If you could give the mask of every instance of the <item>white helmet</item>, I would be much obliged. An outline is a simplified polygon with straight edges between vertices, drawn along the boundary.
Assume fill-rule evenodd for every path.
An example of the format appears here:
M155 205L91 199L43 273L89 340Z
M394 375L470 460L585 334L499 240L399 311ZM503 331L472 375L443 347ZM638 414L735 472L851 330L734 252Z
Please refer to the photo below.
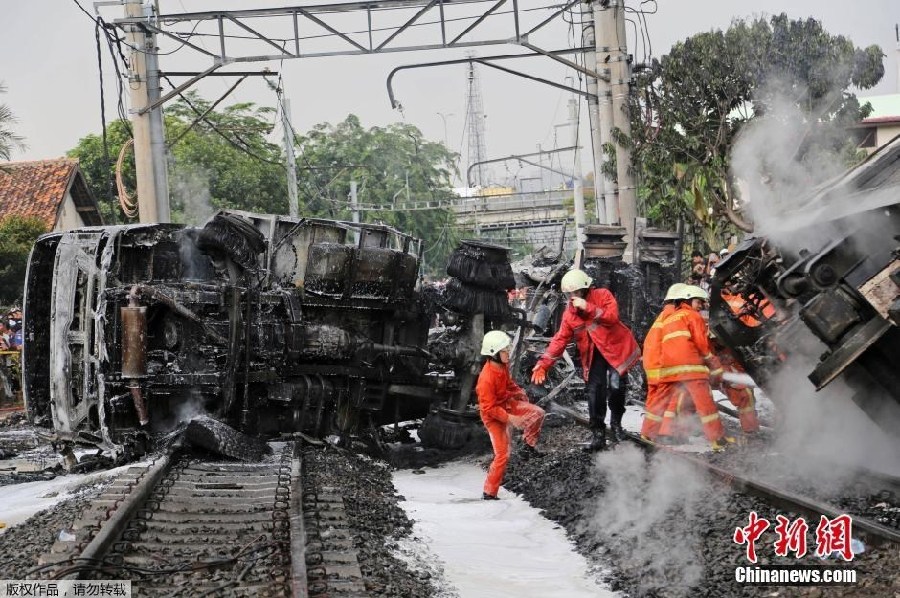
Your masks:
M685 289L687 285L683 283L675 283L669 287L666 294L664 298L665 301L670 301L683 298Z
M482 342L481 355L486 356L494 356L511 345L511 338L503 331L496 330L486 333Z
M699 286L691 285L686 285L683 291L682 299L686 300L690 300L695 298L700 299L704 301L709 301L709 296L707 292Z
M581 289L585 289L590 287L593 281L584 271L577 269L572 269L563 276L561 283L561 290L565 293L570 293Z

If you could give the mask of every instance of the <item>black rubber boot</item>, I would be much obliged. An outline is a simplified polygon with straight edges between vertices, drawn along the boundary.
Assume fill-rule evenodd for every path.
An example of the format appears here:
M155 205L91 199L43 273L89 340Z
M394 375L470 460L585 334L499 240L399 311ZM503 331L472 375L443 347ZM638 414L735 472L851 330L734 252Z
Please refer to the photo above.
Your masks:
M589 451L593 452L602 451L607 448L606 437L606 432L605 428L596 428L592 430L592 440L588 448Z
M528 459L535 458L542 458L545 454L534 447L524 442L521 449L521 454L524 458Z
M609 431L610 433L610 442L614 443L618 443L626 440L626 436L623 428L619 425L612 424Z
M488 494L483 492L482 500L499 500L497 496Z

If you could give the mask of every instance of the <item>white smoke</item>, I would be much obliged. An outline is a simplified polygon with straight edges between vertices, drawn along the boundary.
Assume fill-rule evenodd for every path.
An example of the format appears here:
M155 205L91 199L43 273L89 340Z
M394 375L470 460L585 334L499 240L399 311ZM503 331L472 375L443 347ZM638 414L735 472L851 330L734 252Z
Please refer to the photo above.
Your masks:
M804 241L795 237L792 233L813 223L815 218L821 216L817 210L803 210L816 190L845 172L846 168L839 153L827 150L830 144L828 129L800 109L793 98L780 94L763 91L761 95L768 97L765 113L746 124L737 138L732 153L732 174L740 183L742 203L752 216L756 234L772 238L777 243L789 243L793 246ZM790 230L785 230L785 220L790 220Z
M187 170L180 168L171 172L173 172L170 182L170 194L173 206L182 223L189 225L201 225L216 212L211 203L211 194L209 188L210 173L204 169L194 168Z
M849 386L843 378L838 378L818 392L806 376L818 363L810 357L804 359L799 354L771 380L770 390L774 397L782 397L778 404L779 415L778 434L774 449L785 457L777 462L783 468L780 472L768 471L769 475L788 475L794 480L827 491L837 491L843 486L855 483L855 468L839 467L843 465L863 466L869 469L900 475L900 464L896 458L900 453L900 439L887 433L889 429L900 430L900 412L892 399L876 389L866 389L861 391L864 398L875 401L881 408L875 415L864 413L852 399L860 391Z
M698 524L699 512L714 508L715 494L697 468L688 463L657 453L646 459L642 450L628 444L598 455L595 468L606 478L605 491L597 498L593 512L588 508L588 530L605 545L612 543L619 547L616 556L619 568L641 572L639 595L663 588L689 588L695 586L704 576L702 551L704 527ZM673 549L676 538L678 549Z
M804 250L816 252L832 241L872 224L870 219L879 217L870 207L897 201L893 190L876 190L863 195L850 195L833 188L824 196L822 192L848 171L840 153L834 149L834 131L811 118L798 107L796 99L769 90L762 93L768 99L766 112L746 125L737 139L732 155L732 175L740 182L743 204L752 216L756 234L769 238L783 255L797 254ZM896 471L900 440L884 434L883 429L900 429L900 416L893 400L878 389L849 388L842 376L818 392L807 378L827 348L810 331L797 327L791 333L791 359L768 389L779 410L781 420L778 450L786 457L781 463L790 475L816 485L838 485L848 481L835 478L840 468L821 469L822 461L862 464L872 468ZM875 255L887 240L877 235L856 234L853 238L860 255ZM866 396L881 407L881 412L874 418L866 415L852 399Z

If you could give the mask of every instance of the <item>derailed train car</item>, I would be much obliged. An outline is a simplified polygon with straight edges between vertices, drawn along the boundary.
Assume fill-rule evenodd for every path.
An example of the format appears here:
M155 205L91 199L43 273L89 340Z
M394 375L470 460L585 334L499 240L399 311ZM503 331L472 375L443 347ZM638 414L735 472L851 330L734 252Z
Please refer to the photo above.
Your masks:
M30 257L25 300L24 392L30 418L52 425L61 440L91 443L125 457L147 451L151 437L177 428L196 414L207 414L243 432L269 438L285 433L349 435L388 422L425 416L436 394L426 375L429 309L416 287L422 242L387 226L220 211L203 228L167 224L97 227L44 235L37 241Z
M718 265L711 285L710 330L727 345L756 381L771 388L778 376L788 368L807 377L818 391L840 377L851 390L853 400L876 422L890 429L892 425L886 415L900 407L900 212L900 137L855 169L815 195L800 209L784 215L771 235L747 240Z

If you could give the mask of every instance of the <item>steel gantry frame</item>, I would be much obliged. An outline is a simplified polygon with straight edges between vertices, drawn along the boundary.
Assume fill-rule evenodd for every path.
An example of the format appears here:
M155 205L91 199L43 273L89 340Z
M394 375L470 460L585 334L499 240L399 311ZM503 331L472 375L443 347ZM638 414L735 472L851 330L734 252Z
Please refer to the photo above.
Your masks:
M536 45L533 36L577 6L581 0L565 0L557 5L538 0L377 0L237 10L220 10L159 14L157 5L148 0L125 0L130 9L126 17L112 20L110 25L132 36L143 35L131 45L136 64L148 63L146 83L142 74L135 73L137 85L151 92L139 98L132 111L137 119L161 120L161 106L208 75L257 75L266 73L231 73L221 68L233 64L302 58L347 56L479 47L502 44L518 45L526 50L520 57L544 56L594 78L608 80L608 75L579 64L560 55L581 52L586 49L545 50ZM176 75L189 77L164 95L155 82L165 74L155 60L184 47L190 48L211 60L193 72L179 71ZM156 202L162 222L168 218L168 194L165 179L158 184L145 183L147 194L138 189L139 201ZM496 60L510 59L518 56L502 55L470 60L505 72L547 83L584 95L594 95L492 64ZM141 157L153 171L166 172L165 159L151 152L149 156ZM150 130L150 147L163 144L162 133ZM163 52L157 46L157 40L166 40L176 48ZM139 152L136 138L135 159L139 162ZM112 3L101 1L96 6L104 6ZM208 48L204 40L214 40Z
M419 50L456 48L509 43L529 44L529 36L541 29L560 15L576 6L580 0L569 0L563 4L552 5L554 12L526 31L522 30L519 0L373 0L365 2L355 2L229 11L206 11L159 15L155 19L147 17L116 19L113 24L120 26L131 24L148 27L158 33L190 46L196 50L225 63L321 56L335 56ZM157 24L200 23L209 21L217 25L219 54L191 43L179 35L165 31ZM226 51L225 25L231 23L250 34L249 38L261 41L275 48L279 53L242 56L229 56ZM438 20L427 24L439 25L441 33L441 43L405 45L391 45L400 35L432 11L436 11ZM301 40L309 40L299 34L304 21L315 24L348 44L350 48L331 51L301 51ZM246 21L265 18L278 19L289 19L293 27L293 37L277 39L281 44L248 25ZM509 35L479 40L465 40L491 15L511 17ZM341 31L336 24L328 22L324 15L346 14L354 12L366 12L368 27L361 31ZM403 22L394 26L382 28L374 27L374 18L379 12L420 9ZM480 15L451 16L447 13L453 8L490 4ZM448 31L460 20L472 22L456 35ZM376 37L385 32L389 33L376 46ZM512 9L502 12L498 10L509 3ZM353 38L360 35L364 37L362 43ZM583 68L573 63L573 68ZM529 48L539 52L539 48Z
M142 28L146 33L160 35L211 58L212 64L154 102L136 109L141 115L163 104L206 76L228 64L303 58L345 56L473 47L503 44L516 44L594 77L599 76L596 72L558 55L560 51L545 51L533 44L530 37L577 5L580 0L572 0L545 7L553 12L526 30L520 0L372 0L368 1L226 11L203 11L120 18L112 21L113 25L127 31L134 27ZM399 37L414 26L432 26L440 31L440 43L404 44ZM475 39L482 26L491 16L494 27L498 20L504 21L505 35L489 35L485 38ZM377 17L403 10L416 11L401 22L382 27L376 24ZM366 13L365 29L348 27L351 23L339 23L342 17L352 13ZM218 51L213 51L191 41L196 36L214 37ZM261 32L262 27L293 31L289 37L273 37ZM275 48L276 53L246 52L236 44ZM314 48L324 38L338 42L341 47L330 49ZM181 25L190 26L190 32L174 33L165 28ZM234 36L233 29L242 34ZM425 16L433 18L426 23Z

